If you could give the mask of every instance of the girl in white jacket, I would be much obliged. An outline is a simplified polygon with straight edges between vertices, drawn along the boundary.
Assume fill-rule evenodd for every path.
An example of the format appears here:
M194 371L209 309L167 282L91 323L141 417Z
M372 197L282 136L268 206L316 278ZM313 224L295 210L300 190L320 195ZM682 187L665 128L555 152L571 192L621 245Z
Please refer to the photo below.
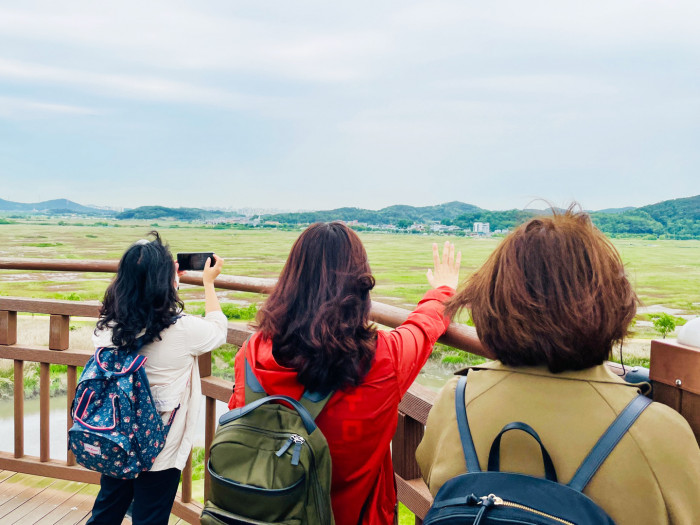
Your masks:
M178 295L177 266L168 247L163 244L157 232L151 232L154 241L141 240L129 247L121 259L116 277L107 290L93 339L96 347L131 347L138 338L143 338L143 346L138 352L148 358L144 366L156 407L165 422L177 407L164 447L157 457L151 469L130 480L117 479L102 474L101 487L88 524L102 525L121 524L133 499L132 522L136 525L167 524L181 475L191 448L201 397L197 356L216 348L226 341L227 321L220 308L213 284L223 265L223 260L214 254L215 264L208 260L202 275L205 292L205 318L181 314L184 306Z

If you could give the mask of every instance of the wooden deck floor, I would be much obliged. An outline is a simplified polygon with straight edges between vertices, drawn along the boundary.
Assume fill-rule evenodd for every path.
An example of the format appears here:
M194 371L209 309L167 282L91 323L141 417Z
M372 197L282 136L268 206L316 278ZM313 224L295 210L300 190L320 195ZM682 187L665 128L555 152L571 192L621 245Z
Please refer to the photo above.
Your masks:
M4 470L0 472L0 524L5 525L17 524L26 525L66 525L85 524L89 518L94 500L99 490L99 486L18 473ZM170 525L184 525L188 523L171 514ZM122 525L131 525L131 520L125 519Z

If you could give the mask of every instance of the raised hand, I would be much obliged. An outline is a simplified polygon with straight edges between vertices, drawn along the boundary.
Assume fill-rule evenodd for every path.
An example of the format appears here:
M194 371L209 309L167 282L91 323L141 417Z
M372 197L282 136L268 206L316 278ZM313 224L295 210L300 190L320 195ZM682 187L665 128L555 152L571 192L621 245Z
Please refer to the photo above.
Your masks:
M432 288L437 288L441 286L448 286L456 290L459 280L459 272L461 260L461 251L455 255L455 246L447 240L444 244L442 258L441 260L437 243L433 243L433 251L434 269L429 269L426 275L429 283Z

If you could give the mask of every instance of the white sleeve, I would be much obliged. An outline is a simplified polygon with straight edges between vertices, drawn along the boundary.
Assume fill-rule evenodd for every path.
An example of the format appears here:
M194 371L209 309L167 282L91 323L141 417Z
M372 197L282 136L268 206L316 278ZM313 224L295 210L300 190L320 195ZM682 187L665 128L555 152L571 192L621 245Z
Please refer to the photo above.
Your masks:
M215 311L207 314L204 318L188 315L183 316L182 321L185 329L186 337L187 351L194 356L198 356L206 352L217 348L226 342L228 323L226 316L220 311Z

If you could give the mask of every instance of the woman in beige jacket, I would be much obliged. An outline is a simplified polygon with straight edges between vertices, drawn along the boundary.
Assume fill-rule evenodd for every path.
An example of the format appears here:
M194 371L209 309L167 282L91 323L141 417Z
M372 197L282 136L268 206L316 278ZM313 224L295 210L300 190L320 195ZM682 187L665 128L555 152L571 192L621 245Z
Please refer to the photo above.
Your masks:
M524 421L537 431L553 460L560 482L568 483L579 465L608 426L638 392L637 387L624 382L604 365L615 342L623 338L636 310L637 299L625 275L622 262L614 247L591 223L587 214L569 212L532 220L512 232L448 304L446 310L452 314L468 306L482 344L496 356L498 361L470 369L465 397L468 418L479 462L485 470L491 443L503 426L513 421ZM700 449L688 424L680 414L664 405L655 402L647 408L613 450L584 491L619 524L700 524ZM456 378L445 384L429 416L425 434L416 455L424 478L434 496L446 481L466 470L455 414ZM501 447L501 470L543 476L542 458L537 443L524 433L509 433L504 435Z

